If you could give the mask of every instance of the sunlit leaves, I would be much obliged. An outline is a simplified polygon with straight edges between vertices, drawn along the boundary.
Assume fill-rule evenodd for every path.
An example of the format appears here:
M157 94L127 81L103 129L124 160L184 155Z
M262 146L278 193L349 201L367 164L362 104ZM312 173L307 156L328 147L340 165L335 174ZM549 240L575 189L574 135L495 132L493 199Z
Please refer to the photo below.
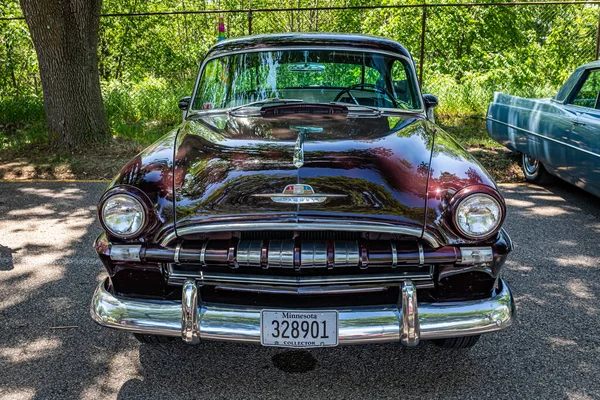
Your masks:
M557 5L442 7L427 7L426 18L424 84L427 90L439 95L441 102L440 110L482 113L495 90L526 96L548 96L553 94L575 67L594 59L599 6L583 4ZM206 52L217 40L218 14L103 17L100 25L99 64L108 109L138 118L155 110L157 118L164 116L166 107L151 100L148 95L162 96L157 92L140 89L140 85L151 88L164 87L163 97L174 98L173 92L189 94L200 62ZM386 37L400 42L411 51L418 66L421 47L422 8L389 8L317 10L309 8L367 6L422 5L424 0L283 0L275 2L264 0L104 0L103 14L226 9L241 11L224 14L228 37L237 37L249 34L251 25L253 34L300 31L365 33ZM37 61L25 21L0 21L0 97L3 101L41 95L37 68ZM0 16L21 16L18 0L7 0L0 3ZM253 10L269 8L274 11L253 11L251 22L247 10L251 3ZM174 106L169 109L173 120L177 118L179 111ZM278 11L287 8L304 8L300 11ZM438 0L434 3L454 3L456 0ZM143 92L142 101L131 98ZM113 118L121 118L124 114L116 113ZM135 108L127 102L141 105ZM506 0L487 0L500 3Z

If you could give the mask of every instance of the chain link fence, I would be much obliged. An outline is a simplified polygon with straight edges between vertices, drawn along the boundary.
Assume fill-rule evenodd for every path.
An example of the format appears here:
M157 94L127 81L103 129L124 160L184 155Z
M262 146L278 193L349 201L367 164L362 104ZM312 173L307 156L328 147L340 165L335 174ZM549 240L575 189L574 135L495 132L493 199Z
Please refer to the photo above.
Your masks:
M99 53L101 78L104 83L119 81L138 82L145 79L162 79L171 84L190 85L203 55L218 39L218 16L224 17L227 38L256 34L283 32L343 32L369 34L386 37L399 41L412 52L426 90L439 95L448 110L470 107L480 111L495 89L525 96L549 96L556 90L576 66L596 59L598 55L599 5L598 1L481 3L451 3L424 4L423 0L383 1L376 3L364 0L290 0L277 3L283 8L275 9L272 1L262 0L209 1L161 0L143 2L136 0L122 0L117 6L105 4L101 20ZM24 20L20 18L18 4L9 2L0 8L0 97L37 95L41 93L34 50Z

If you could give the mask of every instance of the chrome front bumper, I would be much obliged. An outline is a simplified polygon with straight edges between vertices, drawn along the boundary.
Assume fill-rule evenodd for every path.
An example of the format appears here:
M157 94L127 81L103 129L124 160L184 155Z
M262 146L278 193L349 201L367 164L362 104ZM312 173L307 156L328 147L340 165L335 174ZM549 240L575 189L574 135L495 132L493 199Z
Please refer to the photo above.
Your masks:
M468 301L431 303L417 302L415 285L408 279L403 283L398 304L336 308L339 313L339 344L350 344L400 342L407 346L416 346L420 340L425 340L475 335L502 330L512 325L515 315L514 299L505 281L500 281L499 288L491 298ZM135 299L116 296L106 291L106 280L99 284L93 296L91 307L91 316L99 325L139 333L179 337L188 343L195 344L202 340L216 340L251 343L261 343L260 318L262 307L201 302L198 287L193 280L186 281L183 288L182 301L164 301ZM324 311L332 308L323 307Z

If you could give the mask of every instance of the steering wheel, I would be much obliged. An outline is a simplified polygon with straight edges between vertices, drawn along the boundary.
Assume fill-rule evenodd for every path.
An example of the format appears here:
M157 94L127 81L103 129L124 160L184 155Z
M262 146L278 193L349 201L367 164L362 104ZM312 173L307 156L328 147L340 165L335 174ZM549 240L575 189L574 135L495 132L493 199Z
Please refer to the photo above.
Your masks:
M385 96L390 100L394 107L394 108L398 108L397 102L395 100L393 95L386 89L377 86L373 84L364 83L360 83L348 87L339 92L335 97L334 102L337 102L343 95L347 93L352 100L356 105L360 105L357 99L352 95L351 91L356 90L362 90L375 92L381 94Z

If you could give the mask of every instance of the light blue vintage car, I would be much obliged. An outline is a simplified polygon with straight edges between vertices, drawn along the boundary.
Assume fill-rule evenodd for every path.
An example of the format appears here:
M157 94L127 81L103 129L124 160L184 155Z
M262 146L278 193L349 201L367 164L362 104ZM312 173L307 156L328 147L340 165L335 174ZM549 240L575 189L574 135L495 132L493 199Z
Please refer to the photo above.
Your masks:
M577 68L553 99L528 99L497 93L487 112L487 129L490 137L512 150L521 154L521 163L525 177L530 182L541 184L548 183L556 176L600 197L600 60Z

